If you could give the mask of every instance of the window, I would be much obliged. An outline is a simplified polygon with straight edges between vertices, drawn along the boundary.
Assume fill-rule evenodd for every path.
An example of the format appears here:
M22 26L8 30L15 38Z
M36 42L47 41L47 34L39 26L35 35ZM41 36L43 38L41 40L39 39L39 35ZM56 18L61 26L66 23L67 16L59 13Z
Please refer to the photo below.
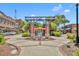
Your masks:
M2 19L0 17L0 23L2 23Z

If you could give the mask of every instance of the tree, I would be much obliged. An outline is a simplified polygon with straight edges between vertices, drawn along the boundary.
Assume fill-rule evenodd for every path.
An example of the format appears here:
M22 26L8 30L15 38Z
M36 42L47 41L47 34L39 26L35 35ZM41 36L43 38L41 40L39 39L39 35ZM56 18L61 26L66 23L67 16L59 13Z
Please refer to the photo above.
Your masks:
M23 31L28 31L29 29L29 24L30 26L29 22L25 21L24 22L23 28L22 26Z
M48 19L46 20L50 21L50 27L52 30L56 30L57 28L57 24L55 19L55 21L51 21L53 20L52 17L53 16L49 16L47 17Z
M57 24L58 26L62 24L65 24L69 22L64 15L57 15L56 17L55 15L55 20L53 22Z
M65 26L65 24L70 22L69 21L69 19L68 21L64 15L62 15L62 23L64 27L64 34L66 29Z
M53 30L57 30L57 24L53 22L51 22L51 29Z
M23 21L20 26L21 29L24 25L26 23Z
M57 24L58 28L59 26L59 25L63 24L64 28L64 33L65 31L65 24L70 22L69 21L69 19L68 21L64 15L57 15L56 17L55 15L55 20L53 22Z
M62 16L61 15L57 15L56 14L55 19L53 22L57 24L58 27L61 23L62 25Z
M41 28L43 27L43 24L39 22L37 22L35 23L36 27Z

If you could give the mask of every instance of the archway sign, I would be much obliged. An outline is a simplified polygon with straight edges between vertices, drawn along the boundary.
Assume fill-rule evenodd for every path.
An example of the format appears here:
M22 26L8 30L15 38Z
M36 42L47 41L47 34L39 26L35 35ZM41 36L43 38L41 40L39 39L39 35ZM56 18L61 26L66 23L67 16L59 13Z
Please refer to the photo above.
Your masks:
M49 27L50 22L54 20L56 18L51 16L50 17L48 16L28 16L24 18L26 19L25 20L30 23L30 29L31 37L34 38L37 36L38 37L43 37L41 36L48 37L50 36L49 33L50 28ZM42 24L44 26L40 27L36 26L36 24Z

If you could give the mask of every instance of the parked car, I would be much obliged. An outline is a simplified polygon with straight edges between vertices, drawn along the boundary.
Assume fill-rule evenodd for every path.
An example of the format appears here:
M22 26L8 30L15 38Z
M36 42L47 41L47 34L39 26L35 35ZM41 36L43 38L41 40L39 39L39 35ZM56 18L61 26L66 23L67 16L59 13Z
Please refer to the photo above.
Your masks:
M1 34L5 35L15 35L17 33L15 32L6 32Z

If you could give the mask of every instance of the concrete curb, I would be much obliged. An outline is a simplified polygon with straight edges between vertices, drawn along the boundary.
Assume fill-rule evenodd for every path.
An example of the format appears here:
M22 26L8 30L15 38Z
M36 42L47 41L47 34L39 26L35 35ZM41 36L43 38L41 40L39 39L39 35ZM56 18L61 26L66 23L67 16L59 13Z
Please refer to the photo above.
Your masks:
M8 43L10 45L16 48L17 52L15 55L11 55L14 56L18 56L20 54L21 48L12 44Z

